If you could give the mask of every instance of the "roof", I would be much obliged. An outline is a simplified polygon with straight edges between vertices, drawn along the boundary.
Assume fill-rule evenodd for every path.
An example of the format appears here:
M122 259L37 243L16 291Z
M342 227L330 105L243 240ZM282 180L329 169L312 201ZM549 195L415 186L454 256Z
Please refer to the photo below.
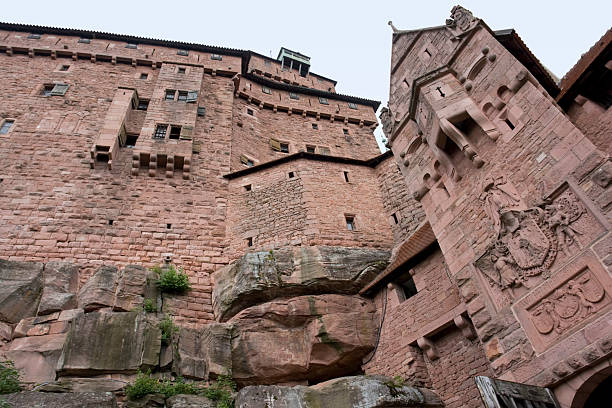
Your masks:
M277 60L252 51L187 42L157 39L128 35L89 30L55 27L34 25L15 23L0 22L0 29L12 31L18 31L42 34L48 34L78 36L84 38L99 39L160 46L226 55L241 57L245 60L243 65L245 70L248 65L248 58L252 55L256 55L277 63ZM333 82L335 86L338 82L315 73L311 72L308 74Z
M569 70L561 80L559 84L561 91L557 97L557 101L561 100L569 93L573 86L577 84L580 80L584 78L588 70L600 56L602 56L609 47L612 42L612 28L610 28L587 52L583 54L573 67ZM607 61L603 61L604 65Z
M273 81L261 76L249 73L245 73L242 77L267 86L271 88L283 90L290 92L298 92L304 94L323 97L335 100L350 102L372 107L376 112L381 102L353 96L335 93L297 85L288 84L281 82Z
M269 168L278 165L300 159L307 159L319 161L324 161L341 163L359 165L370 167L374 167L386 159L392 156L392 153L389 149L388 151L372 158L367 160L355 159L351 158L311 153L302 151L297 153L287 155L281 158L265 162L261 164L243 169L223 175L224 178L231 179L237 178Z
M559 93L559 88L549 72L530 50L513 28L512 29L498 30L493 32L497 40L516 58L521 62L547 91L551 96L556 97Z

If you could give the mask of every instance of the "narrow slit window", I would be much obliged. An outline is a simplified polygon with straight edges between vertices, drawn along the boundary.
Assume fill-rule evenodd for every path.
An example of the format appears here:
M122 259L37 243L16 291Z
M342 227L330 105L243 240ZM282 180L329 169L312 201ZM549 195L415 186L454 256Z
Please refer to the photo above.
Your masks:
M299 100L299 97L297 93L290 92L289 95L290 99L297 100Z
M59 71L64 72L68 71L70 67L70 65L62 65L59 70Z
M513 129L514 131L515 127L511 121L507 118L506 117L505 122L512 131Z
M171 229L172 225L173 224L167 223L166 226L167 229Z
M252 109L247 109L247 114L253 116L254 113Z
M247 191L247 192L252 190L252 185L250 184L244 186L245 191Z
M345 219L347 228L349 231L353 231L356 229L355 222L355 217L351 215L345 215Z
M167 131L168 125L162 124L158 125L157 126L154 134L154 138L157 139L164 139L166 135Z
M178 126L172 125L170 131L169 139L178 139L180 138L181 130L181 126Z
M313 122L312 127L314 130L318 130L318 124L314 123Z
M5 120L0 127L0 134L7 134L11 128L13 126L14 122L13 120Z
M113 225L114 221L115 220L109 219L108 221L108 225L111 226Z
M165 95L165 100L174 100L176 91L174 90L166 90Z
M253 245L253 239L252 237L248 237L246 240L247 247L252 247Z
M295 173L291 171L292 172L288 172L288 176L290 179L295 177Z
M392 217L392 218L394 222L394 224L398 224L398 218L395 212L394 214L393 212Z
M343 171L343 175L346 183L347 182L348 184L349 180L349 172L347 171Z

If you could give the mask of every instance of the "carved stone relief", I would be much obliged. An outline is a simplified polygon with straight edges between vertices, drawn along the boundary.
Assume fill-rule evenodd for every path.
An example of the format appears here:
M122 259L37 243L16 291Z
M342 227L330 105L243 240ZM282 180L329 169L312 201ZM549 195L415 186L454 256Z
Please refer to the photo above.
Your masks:
M394 131L395 125L395 120L391 111L388 107L383 107L379 116L382 124L382 129L384 134L388 140L392 140L392 136Z
M577 330L609 306L612 302L610 291L611 279L594 257L590 256L583 256L570 265L516 303L515 308L520 321L536 351L541 352L558 340L565 338L572 332Z
M480 198L484 201L485 211L493 223L497 235L495 240L475 263L483 278L493 301L498 308L503 308L551 276L554 266L561 265L567 259L583 249L604 231L603 227L573 192L568 187L555 198L531 208L525 208L512 186L502 178L487 178L483 183L483 192Z
M474 17L472 13L468 10L458 5L451 8L451 18L446 20L447 26L458 34L463 33L475 27L478 21L478 18Z

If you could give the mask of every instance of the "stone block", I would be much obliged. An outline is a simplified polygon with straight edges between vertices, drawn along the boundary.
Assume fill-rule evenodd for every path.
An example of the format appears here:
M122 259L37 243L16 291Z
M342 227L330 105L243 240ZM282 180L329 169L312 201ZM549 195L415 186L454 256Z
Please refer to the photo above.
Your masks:
M11 323L16 323L25 317L35 316L41 296L43 287L43 264L36 262L20 262L8 261L0 259L0 321Z
M117 408L117 402L115 396L109 392L50 393L42 392L25 391L18 393L10 394L3 396L4 400L14 407L29 407L36 408L40 407L51 408Z
M28 383L37 383L55 380L56 374L56 365L65 342L66 334L52 334L39 336L16 338L10 343L9 348L5 353L6 358L14 362L21 375L21 380Z
M210 374L216 375L225 375L231 372L232 363L231 348L232 327L231 324L219 324L213 323L200 329L184 328L180 329L173 367L175 372L184 377L208 380Z
M166 406L169 408L216 408L217 404L212 401L204 396L179 394L169 398L166 401Z
M78 289L79 269L78 265L66 262L48 262L44 268L44 286L41 300L38 309L38 315L44 315L63 310L76 308L77 304L76 294Z

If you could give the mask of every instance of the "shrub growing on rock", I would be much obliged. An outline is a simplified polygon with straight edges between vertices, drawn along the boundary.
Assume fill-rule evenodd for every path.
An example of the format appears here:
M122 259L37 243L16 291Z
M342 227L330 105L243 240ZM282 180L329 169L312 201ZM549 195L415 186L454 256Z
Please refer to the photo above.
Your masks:
M0 363L0 394L7 394L21 391L21 386L19 380L19 374L14 365L13 361L4 361Z
M183 272L182 268L176 269L172 264L166 269L162 269L157 267L152 270L158 274L157 285L162 292L175 293L181 294L191 289L191 287L188 276Z
M152 313L156 312L156 308L154 304L152 299L144 299L143 306L144 311L148 313Z
M162 344L167 344L171 339L173 334L178 333L179 329L174 323L170 316L166 316L159 322L159 327L161 331L162 336L161 337Z

